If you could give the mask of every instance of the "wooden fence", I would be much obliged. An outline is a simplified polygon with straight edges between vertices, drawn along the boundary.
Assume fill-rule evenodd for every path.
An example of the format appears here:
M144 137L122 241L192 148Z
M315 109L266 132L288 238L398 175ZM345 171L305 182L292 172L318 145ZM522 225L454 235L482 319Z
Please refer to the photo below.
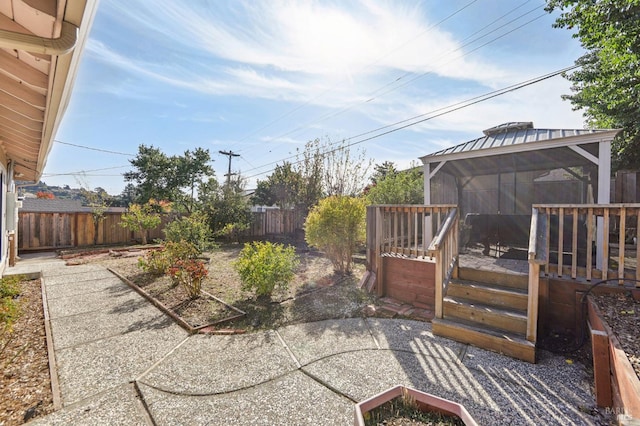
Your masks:
M252 223L249 230L243 235L247 237L261 237L271 235L293 235L298 231L303 229L305 218L304 212L300 210L268 210L264 212L256 212L252 213L253 217Z
M20 211L17 231L18 251L26 251L47 250L89 246L94 245L95 230L92 215L88 212L57 213L47 212L24 212ZM302 229L304 222L304 215L299 211L269 210L265 212L253 213L253 219L250 229L243 235L249 238L273 235L294 234L297 230ZM140 232L132 232L120 226L121 213L105 213L105 219L99 224L96 245L109 245L128 244L141 240ZM163 230L170 218L166 215L159 226L148 231L147 238L149 242L164 238Z
M121 213L105 213L105 218L99 225L96 239L94 223L91 213L87 212L57 213L45 212L19 212L19 218L17 230L18 244L18 249L22 251L70 248L94 245L94 241L97 245L107 245L128 244L141 239L140 233L130 231L120 226ZM147 235L148 241L163 237L162 230L168 221L168 217L163 217L161 225L154 229L149 230Z

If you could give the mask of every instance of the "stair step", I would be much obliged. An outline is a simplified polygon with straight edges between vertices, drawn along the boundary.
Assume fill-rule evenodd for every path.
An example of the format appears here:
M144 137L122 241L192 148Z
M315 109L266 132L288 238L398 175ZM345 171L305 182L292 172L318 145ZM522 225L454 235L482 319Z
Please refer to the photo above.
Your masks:
M481 282L489 284L493 284L505 287L520 289L524 290L528 289L528 275L513 273L514 274L509 273L490 271L473 268L468 268L460 266L458 270L458 277L462 280Z
M518 335L490 329L480 328L473 324L458 320L433 318L432 323L432 330L433 334L503 354L518 359L526 361L531 363L535 363L535 344Z
M526 290L501 287L472 281L460 280L451 280L447 286L446 295L451 297L474 301L490 306L495 306L515 310L522 310L526 311L528 302L528 295Z
M519 311L491 306L464 299L447 296L444 298L443 311L445 318L460 319L476 323L480 326L486 326L505 331L524 335L526 333L527 323L526 311Z

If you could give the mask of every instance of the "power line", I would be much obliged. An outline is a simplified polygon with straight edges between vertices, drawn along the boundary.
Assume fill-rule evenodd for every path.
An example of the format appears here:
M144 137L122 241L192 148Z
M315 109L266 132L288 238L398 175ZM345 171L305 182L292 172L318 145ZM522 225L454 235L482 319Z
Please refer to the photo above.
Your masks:
M82 170L74 172L56 173L47 173L43 174L43 176L50 177L58 176L73 175L79 175L88 172L92 172L108 170L131 167L131 165L124 165L122 166L118 166L103 168L87 170Z
M54 139L54 142L61 144L75 147L90 150L106 153L121 155L135 157L135 155L133 154L107 150L81 145L65 142L58 140Z
M337 151L343 149L413 126L424 122L468 107L540 82L580 67L579 65L574 65L509 86L490 92L444 107L381 127L344 139L343 142L354 139L392 127L392 129L347 144L341 145L339 147L323 152L322 155L327 155ZM278 161L266 164L260 167L265 167L276 164L280 161L286 161L297 157L295 156L290 156ZM263 175L273 170L273 169L256 174L247 177L248 179ZM292 162L292 164L298 164L303 160Z
M360 71L368 68L378 63L383 59L396 52L414 40L424 35L469 7L479 0L471 0L471 1L448 15L436 23L428 27L428 28L402 43L361 68ZM267 128L305 107L315 100L330 92L337 87L338 83L325 90L319 94L309 99L300 105L286 112L270 122L251 132L239 140L240 143L246 140L250 137ZM405 76L403 76L388 84L392 84Z
M396 86L396 84L413 73L407 72L394 80L373 91L365 100L353 103L344 107L337 111L331 112L309 121L304 124L277 136L272 139L278 139L300 131L314 124L319 123L340 115L361 105L368 103L385 95L408 85L425 76L434 74L434 71L427 71L417 75L411 79ZM545 12L519 26L499 35L463 54L444 62L441 61L439 65L444 65L453 61L469 55L474 52L543 17L548 14ZM525 16L541 8L537 5L536 7L514 18L500 26L483 35L477 37L447 53L445 57L468 46L497 31L504 28ZM527 1L514 8L470 35L463 40L467 40L477 34L488 28L492 25L521 7L530 1ZM387 87L391 88L381 93L380 92Z

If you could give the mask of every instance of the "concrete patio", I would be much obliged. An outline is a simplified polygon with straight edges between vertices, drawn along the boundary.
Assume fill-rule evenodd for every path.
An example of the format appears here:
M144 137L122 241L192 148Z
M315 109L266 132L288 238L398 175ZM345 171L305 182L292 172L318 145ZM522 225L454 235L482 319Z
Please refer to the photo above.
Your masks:
M592 415L595 403L583 365L541 350L537 365L523 362L432 335L429 323L402 319L354 318L293 325L273 330L234 336L190 335L100 265L65 266L59 259L22 259L9 273L41 273L44 281L62 408L49 416L36 419L32 424L54 425L117 424L181 424L352 425L354 404L396 384L403 384L464 404L479 424L598 424L600 418Z

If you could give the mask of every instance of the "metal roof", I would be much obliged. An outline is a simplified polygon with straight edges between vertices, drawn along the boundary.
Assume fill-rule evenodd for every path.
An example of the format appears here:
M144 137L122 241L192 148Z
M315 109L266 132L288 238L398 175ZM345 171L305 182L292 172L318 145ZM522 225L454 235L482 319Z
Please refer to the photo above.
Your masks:
M611 130L595 129L537 129L533 128L533 123L529 122L515 122L511 123L505 123L483 131L484 136L427 155L421 158L428 161L434 157L444 156L454 154L505 147L512 147L519 145L585 135L601 133L610 131Z

